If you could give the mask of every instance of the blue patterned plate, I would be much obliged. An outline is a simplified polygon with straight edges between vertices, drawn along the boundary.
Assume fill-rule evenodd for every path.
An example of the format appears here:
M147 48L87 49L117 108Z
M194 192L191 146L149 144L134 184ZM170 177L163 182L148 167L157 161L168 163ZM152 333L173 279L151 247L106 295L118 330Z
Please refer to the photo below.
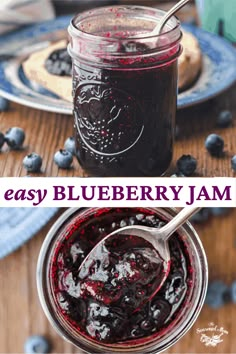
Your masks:
M185 30L190 32L197 37L203 54L203 68L200 76L196 83L192 87L178 95L178 108L183 108L206 101L211 98L213 98L227 89L236 81L236 50L229 42L222 38L211 33L190 25L184 25L183 27Z
M236 79L236 50L225 40L217 36L190 25L184 25L183 28L188 31L193 33L198 39L203 53L204 63L202 72L197 82L189 89L183 92L178 95L178 108L184 108L207 100L222 92L231 86ZM0 61L0 94L10 100L32 107L48 111L70 114L72 113L72 104L61 99L33 82L29 82L25 76L21 66L24 56L20 55L16 59L7 61ZM46 40L50 40L55 39L56 34L67 29L71 16L63 16L56 19L22 29L12 33L5 35L0 38L0 53L7 52L13 48L20 47L23 54L25 49L34 48L36 42L40 49L40 43L47 45Z
M55 215L58 210L57 208L39 208L41 207L33 208L5 208L1 207L0 210L0 259L4 257L18 248L35 235L42 227L46 225L49 220Z

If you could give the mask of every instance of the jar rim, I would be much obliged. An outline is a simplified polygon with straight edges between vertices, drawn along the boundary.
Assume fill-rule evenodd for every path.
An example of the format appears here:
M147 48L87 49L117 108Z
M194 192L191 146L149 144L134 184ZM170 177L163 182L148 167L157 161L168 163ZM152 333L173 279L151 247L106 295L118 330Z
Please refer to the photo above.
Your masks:
M44 311L50 322L59 334L65 339L76 346L89 352L88 349L92 344L80 341L79 340L75 343L74 337L64 329L57 316L55 313L51 313L46 299L48 290L44 283L44 277L47 272L45 269L48 265L47 257L49 248L53 246L57 241L61 230L72 221L73 217L84 211L91 209L100 209L98 208L70 208L63 213L50 229L43 243L40 253L37 266L37 286L39 298ZM180 325L180 329L177 334L173 333L167 341L159 346L157 351L152 351L152 353L158 353L167 349L179 340L188 330L193 324L198 316L203 305L207 289L208 275L208 268L206 256L200 239L196 231L190 223L186 222L179 230L183 229L183 235L187 236L191 241L192 245L189 250L194 250L196 258L202 272L198 274L198 278L201 288L197 291L196 300L192 309L188 311L186 317ZM145 208L155 210L158 214L158 210L165 210L169 218L173 217L178 211L174 208ZM123 349L114 350L109 346L103 346L102 350L106 349L108 353L122 352L124 353L133 352ZM139 345L138 347L134 347L136 350L140 349ZM97 350L92 352L105 352ZM154 345L155 342L150 345ZM135 354L137 351L133 351Z
M172 62L176 60L182 52L180 41L182 37L179 20L173 15L165 26L165 31L158 35L153 35L152 32L159 20L163 17L166 12L155 8L145 6L125 5L121 6L110 6L100 7L75 15L68 28L69 38L68 52L74 60L85 64L94 63L99 67L124 68L149 67L153 67Z
M106 37L98 35L99 34L90 33L81 29L79 29L75 23L75 21L82 20L86 18L90 15L97 15L105 11L109 12L110 9L121 10L125 9L130 10L134 10L132 9L143 11L143 13L150 10L158 14L166 14L166 11L146 6L136 5L114 5L112 6L104 6L90 10L84 11L76 15L71 19L70 24L68 28L70 35L77 37L83 37L86 39L105 39L107 42L112 41L116 41L118 42L123 39L127 39L128 38L114 36ZM141 35L133 36L132 37L133 40L140 40L145 39L145 40L163 37L171 33L180 28L180 22L177 17L173 15L168 22L174 19L175 23L174 27L162 32L158 35L154 34L155 35L148 35L148 32ZM154 20L154 17L151 18Z

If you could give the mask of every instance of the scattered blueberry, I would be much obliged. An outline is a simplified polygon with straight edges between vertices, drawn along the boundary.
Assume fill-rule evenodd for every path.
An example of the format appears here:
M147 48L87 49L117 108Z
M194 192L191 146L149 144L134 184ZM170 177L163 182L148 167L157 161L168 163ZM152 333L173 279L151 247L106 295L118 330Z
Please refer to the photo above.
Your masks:
M5 137L3 133L1 131L0 134L0 149L1 149L5 141Z
M68 53L66 48L55 50L53 53L52 52L45 62L45 67L49 73L53 75L64 76L71 76L72 72L72 61L70 56Z
M208 220L209 216L210 216L210 212L209 208L202 208L200 211L193 215L190 219L191 222L196 223L202 223Z
M33 335L33 336L28 337L24 345L24 352L27 354L34 354L36 353L45 354L50 352L50 344L46 338L42 336L37 335Z
M236 303L236 281L235 281L231 284L230 289L230 298L233 303Z
M13 127L9 129L8 129L5 135L5 140L9 147L13 149L18 149L22 147L25 137L25 135L24 130L18 127Z
M224 305L226 301L225 299L227 296L228 290L229 290L228 286L222 281L220 280L216 280L210 283L209 282L207 293L205 303L211 307L216 309Z
M42 165L42 160L41 156L36 153L32 152L34 153L28 154L28 155L24 157L23 161L23 165L28 172L39 172Z
M236 155L234 155L231 160L231 166L234 171L236 171Z
M215 216L220 216L227 215L229 211L229 208L219 207L211 207L210 210L212 215Z
M217 125L222 128L225 128L231 125L233 120L233 117L231 112L227 110L220 112L217 118Z
M6 99L2 97L0 97L0 113L1 111L3 112L8 110L9 108L9 101Z
M76 151L75 142L75 138L73 137L68 137L65 142L64 147L64 149L68 151L73 155L75 155Z
M73 158L72 154L69 151L61 149L55 153L54 157L54 161L58 166L60 168L66 169L70 168L71 164L72 164Z
M224 147L224 140L219 135L215 134L211 134L206 138L205 142L205 146L209 153L213 156L214 156L218 157L222 155Z
M189 155L182 155L177 161L177 165L179 172L183 174L185 176L190 176L195 172L197 165L197 161L193 156Z

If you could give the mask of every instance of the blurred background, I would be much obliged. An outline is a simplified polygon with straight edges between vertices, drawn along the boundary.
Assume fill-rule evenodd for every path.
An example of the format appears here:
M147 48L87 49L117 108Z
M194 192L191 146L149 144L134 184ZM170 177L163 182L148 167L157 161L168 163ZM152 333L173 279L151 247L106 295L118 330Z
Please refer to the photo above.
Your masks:
M223 35L232 41L236 41L236 23L234 20L236 13L236 5L235 0L191 0L188 6L186 6L179 12L178 17L180 14L180 19L184 17L184 20L188 22L192 22L196 20L194 3L196 3L198 15L198 20L202 27L207 30L216 33ZM84 0L80 1L74 0L52 0L53 5L57 14L62 14L76 12L88 9L89 7L102 6L113 4L142 4L146 6L151 6L165 9L169 9L177 1L161 0L112 0Z
M169 9L177 1L161 0L77 0L1 0L0 7L0 34L3 27L6 30L11 29L14 24L25 24L35 22L61 15L77 13L94 7L121 4L141 4L141 5L157 7L165 9ZM198 22L204 29L224 36L232 42L236 42L236 23L234 20L236 13L236 7L235 0L190 0L189 4L182 9L177 15L186 22ZM44 11L40 11L40 9L44 9Z

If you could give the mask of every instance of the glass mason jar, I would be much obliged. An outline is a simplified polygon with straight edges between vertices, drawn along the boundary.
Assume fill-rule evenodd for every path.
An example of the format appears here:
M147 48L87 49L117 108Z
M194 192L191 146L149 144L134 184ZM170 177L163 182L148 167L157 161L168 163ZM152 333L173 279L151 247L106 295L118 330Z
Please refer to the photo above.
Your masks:
M164 14L161 10L139 6L115 6L99 8L79 14L73 18L69 27L70 43L67 48L72 58L73 68L73 93L74 123L77 147L77 158L82 167L89 175L98 176L161 176L168 170L172 157L177 96L177 59L182 49L180 44L181 34L179 21L174 17L169 21L161 35L157 36L150 33Z
M79 330L80 323L75 327L75 318L69 318L66 313L69 308L74 317L78 312L84 321L88 321L88 310L79 310L76 298L76 286L72 291L73 303L69 304L57 287L55 283L70 286L74 279L69 276L68 281L63 278L62 274L68 276L68 269L63 268L64 256L66 261L69 254L66 247L70 245L70 256L74 262L75 252L80 253L79 242L81 237L85 237L83 241L83 247L90 246L93 239L91 232L82 232L83 228L90 224L91 230L98 230L102 220L106 222L115 222L118 216L122 213L122 218L133 213L153 215L161 220L167 221L176 215L176 210L169 208L78 208L67 210L54 224L45 239L40 252L37 269L37 285L40 301L45 313L55 330L65 339L73 344L78 348L88 353L160 353L177 342L189 329L194 323L198 316L203 305L207 289L208 271L206 257L200 240L196 232L189 222L184 224L175 235L177 242L181 244L186 256L185 261L181 258L180 265L185 264L183 272L175 269L171 271L175 274L188 274L183 284L184 294L177 291L178 295L176 299L179 303L175 301L168 318L168 322L163 328L140 339L121 341L114 344L108 344L95 340ZM173 285L172 278L167 283ZM119 219L116 227L119 228ZM62 249L65 254L62 258ZM188 263L185 262L188 257ZM179 282L177 286L180 289Z

